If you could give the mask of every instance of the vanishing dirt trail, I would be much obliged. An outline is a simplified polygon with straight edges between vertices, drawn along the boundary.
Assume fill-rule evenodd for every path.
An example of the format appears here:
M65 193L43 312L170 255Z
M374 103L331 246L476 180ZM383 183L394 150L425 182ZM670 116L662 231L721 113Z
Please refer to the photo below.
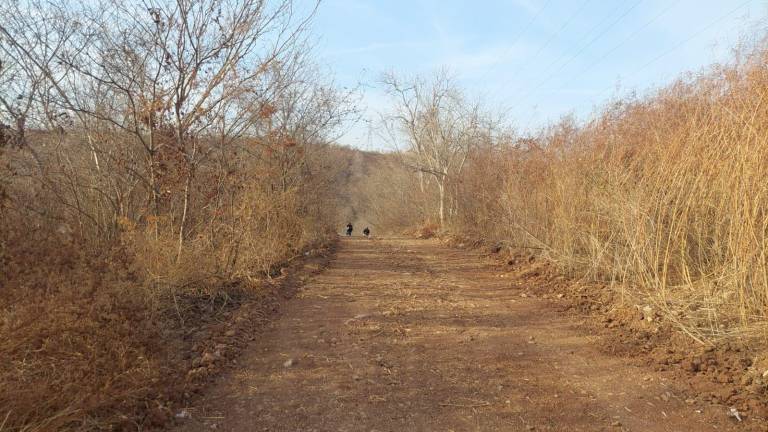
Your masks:
M683 431L738 430L727 418L715 419L685 404L674 386L652 371L637 368L620 359L601 354L598 339L574 327L572 320L544 301L522 297L494 267L470 252L447 249L436 242L399 239L344 239L331 266L305 286L240 360L237 370L222 379L191 410L194 417L178 427L185 431L221 430L228 431L418 431Z

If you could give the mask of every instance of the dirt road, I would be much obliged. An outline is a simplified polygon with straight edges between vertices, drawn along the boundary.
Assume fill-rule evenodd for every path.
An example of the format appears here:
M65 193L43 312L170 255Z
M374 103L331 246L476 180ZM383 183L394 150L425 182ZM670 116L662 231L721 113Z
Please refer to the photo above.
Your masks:
M240 361L235 371L219 380L189 411L193 415L177 427L184 431L457 431L702 431L743 430L744 424L725 416L725 407L698 407L687 404L683 390L656 373L599 351L600 340L575 325L576 318L557 312L557 306L542 300L525 298L501 274L503 270L474 253L449 249L435 242L398 239L352 239L343 239L336 257L327 270L308 282Z

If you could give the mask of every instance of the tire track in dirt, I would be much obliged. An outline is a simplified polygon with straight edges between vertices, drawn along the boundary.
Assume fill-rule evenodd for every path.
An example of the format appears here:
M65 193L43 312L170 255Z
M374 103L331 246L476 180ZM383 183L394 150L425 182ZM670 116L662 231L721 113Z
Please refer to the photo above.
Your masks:
M471 252L452 250L431 241L355 238L342 240L337 256L327 269L307 284L239 361L238 368L215 385L189 410L194 417L179 425L178 430L275 431L683 431L745 430L721 413L699 412L684 403L681 390L657 373L629 365L599 352L600 340L577 329L571 319L543 301L523 297L485 261Z

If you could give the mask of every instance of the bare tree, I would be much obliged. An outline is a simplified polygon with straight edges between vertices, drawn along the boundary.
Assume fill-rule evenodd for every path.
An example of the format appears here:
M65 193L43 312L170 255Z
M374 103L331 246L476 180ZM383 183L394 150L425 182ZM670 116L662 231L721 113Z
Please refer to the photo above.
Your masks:
M80 68L85 75L107 84L127 101L131 109L126 126L140 139L149 156L149 180L155 208L162 193L157 182L156 157L163 150L177 155L179 183L181 190L180 216L178 222L178 256L181 256L183 243L188 231L191 193L198 165L208 157L213 147L202 148L201 140L215 131L231 137L232 129L242 119L251 120L246 111L235 108L229 101L234 99L260 103L282 68L291 61L308 17L296 23L292 1L247 0L238 2L222 0L198 0L194 1L152 1L141 5L114 1L111 6L120 19L103 20L99 10L92 15L101 35L97 50L87 58L73 59L72 65L97 65L96 69Z
M13 124L14 136L22 136L29 109L43 106L46 119L68 114L77 120L91 150L98 177L114 175L102 172L103 159L111 159L114 166L130 170L132 179L128 183L142 185L149 193L148 218L155 222L155 237L159 236L157 220L163 213L169 214L177 236L177 256L181 257L184 240L189 236L194 183L199 168L220 145L231 144L246 132L262 131L269 125L252 113L296 84L291 81L302 67L307 47L301 39L314 10L298 17L292 0L149 0L140 2L63 0L4 2L9 3L0 26L3 57L13 56L12 67L25 70L27 79L21 83L13 82L17 90L2 92L0 122ZM113 190L107 200L113 204L123 201L113 191L126 183L121 181L97 186L102 190ZM143 152L143 166L125 160L135 158L136 152L126 144ZM9 75L0 68L0 82ZM124 135L118 142L104 138ZM23 96L25 104L10 103Z
M405 141L405 162L418 173L422 190L426 188L424 176L435 181L438 197L438 218L442 227L446 224L447 214L446 206L449 202L449 182L458 178L463 170L469 151L478 137L481 126L479 106L469 102L460 89L444 69L428 79L418 77L411 79L402 79L393 74L386 74L382 81L386 92L395 102L394 112L384 118L385 130L388 138L395 143Z

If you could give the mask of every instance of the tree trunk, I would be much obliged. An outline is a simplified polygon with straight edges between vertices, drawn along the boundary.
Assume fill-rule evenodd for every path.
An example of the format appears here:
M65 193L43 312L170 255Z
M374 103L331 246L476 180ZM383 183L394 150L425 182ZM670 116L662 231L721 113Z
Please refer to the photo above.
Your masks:
M156 158L157 149L154 130L150 128L149 135L149 141L147 151L148 155L149 173L149 186L151 190L151 211L153 218L154 227L153 228L155 241L159 240L159 227L160 201L159 180L157 175Z
M444 226L445 218L445 189L444 178L437 181L439 193L439 216L441 230Z
M187 177L185 184L183 206L182 216L179 228L178 239L177 257L176 261L179 262L181 258L183 248L184 236L185 229L188 216L189 202L192 178L192 174L191 170Z

